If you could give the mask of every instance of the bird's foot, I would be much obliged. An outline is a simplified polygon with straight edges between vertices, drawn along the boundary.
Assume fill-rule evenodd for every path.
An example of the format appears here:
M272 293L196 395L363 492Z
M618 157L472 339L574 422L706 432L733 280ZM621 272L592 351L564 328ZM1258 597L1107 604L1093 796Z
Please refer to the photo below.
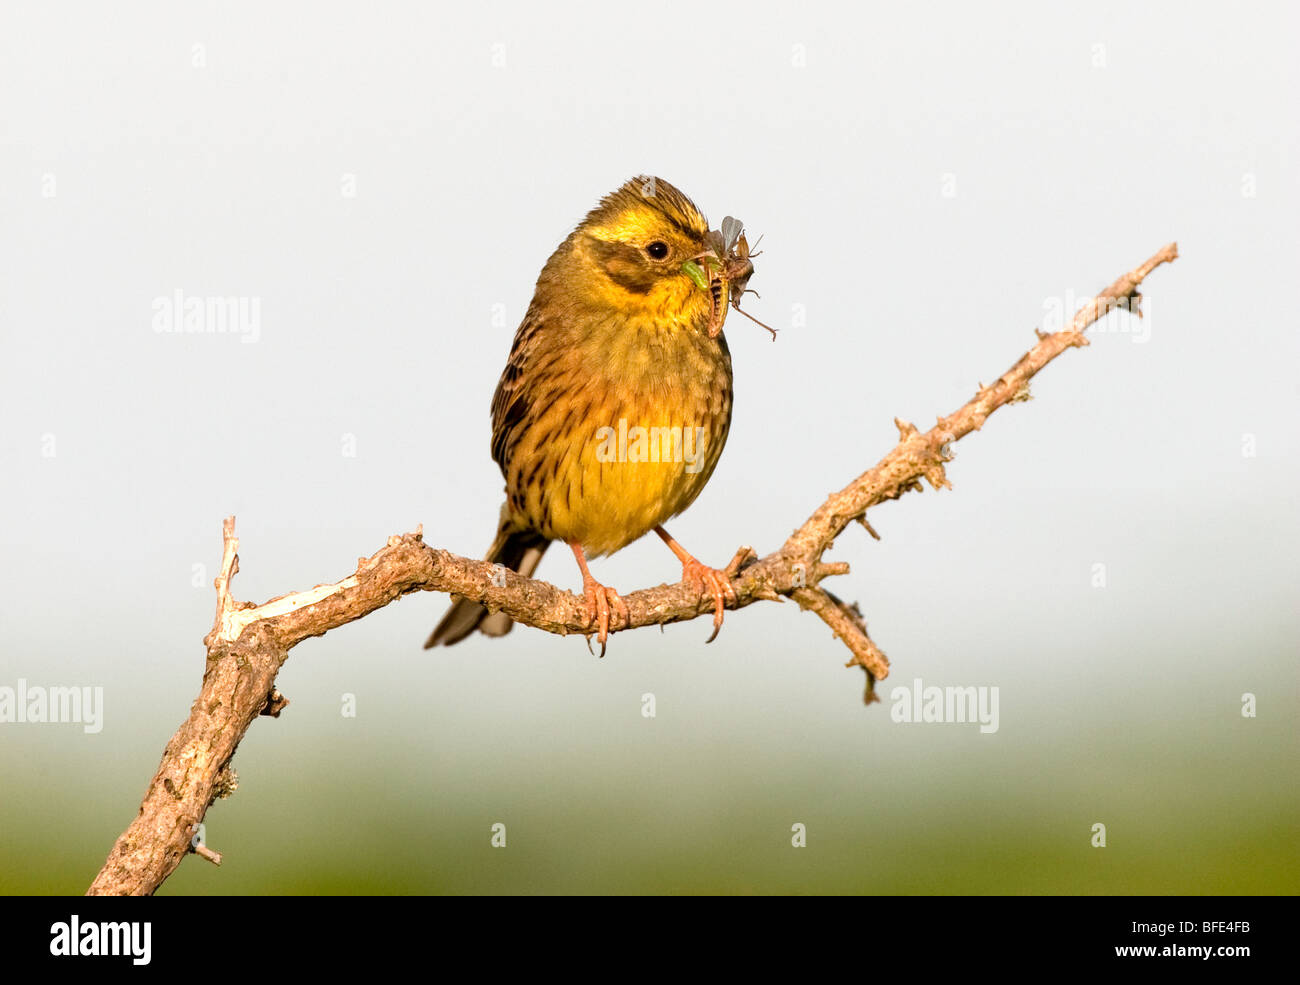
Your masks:
M683 562L683 582L692 586L702 598L707 595L713 598L715 606L713 624L713 631L706 643L711 643L717 636L723 623L723 612L726 600L734 605L738 599L730 583L731 571L712 568L692 557Z
M588 625L597 630L597 642L601 645L600 657L604 657L611 623L611 615L616 611L624 626L630 624L630 615L626 604L616 590L601 584L585 574L583 591L586 608Z

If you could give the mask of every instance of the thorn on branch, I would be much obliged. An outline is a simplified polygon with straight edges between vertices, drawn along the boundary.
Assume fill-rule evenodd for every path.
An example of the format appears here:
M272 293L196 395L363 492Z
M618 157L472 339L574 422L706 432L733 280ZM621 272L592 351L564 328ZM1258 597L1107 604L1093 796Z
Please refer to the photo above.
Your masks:
M283 709L289 705L289 701L277 688L273 688L268 696L265 704L259 713L261 715L276 718L278 718Z
M192 846L192 851L196 854L218 867L221 865L223 858L222 854L211 849L201 842Z
M743 545L737 549L735 554L724 570L728 579L733 579L747 566L758 559L758 555L751 545Z
M935 490L946 488L951 488L951 484L947 478L946 473L940 460L936 460L925 468L923 474L925 478Z
M900 439L905 442L919 433L918 429L911 423L896 417L894 423L900 434Z

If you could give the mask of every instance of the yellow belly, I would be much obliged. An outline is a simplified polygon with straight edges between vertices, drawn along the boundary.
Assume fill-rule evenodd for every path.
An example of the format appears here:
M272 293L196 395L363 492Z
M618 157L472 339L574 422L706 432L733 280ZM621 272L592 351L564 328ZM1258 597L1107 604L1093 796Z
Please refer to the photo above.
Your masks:
M612 345L608 337L571 347L552 369L557 380L567 380L548 407L533 415L505 468L509 509L515 522L550 539L579 542L590 556L612 553L690 506L710 477L726 442L732 403L730 358L724 340L693 331L656 331L650 334L622 332Z

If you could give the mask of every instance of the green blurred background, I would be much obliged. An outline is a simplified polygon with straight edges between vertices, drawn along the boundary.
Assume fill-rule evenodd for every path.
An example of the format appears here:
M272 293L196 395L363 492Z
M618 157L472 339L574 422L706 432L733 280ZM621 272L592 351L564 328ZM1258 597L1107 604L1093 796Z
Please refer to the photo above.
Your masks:
M220 870L191 857L164 886L164 893L533 893L538 892L939 893L1292 893L1299 874L1294 725L1264 696L1259 720L1240 719L1221 673L1193 664L1172 684L1149 671L1164 656L1156 647L1136 652L1132 679L1106 681L1088 670L1090 641L1042 649L1042 675L1001 685L1001 730L982 737L971 725L893 725L887 703L864 710L855 703L858 673L835 667L839 655L812 616L747 613L750 622L796 622L811 640L802 652L702 646L699 631L669 630L668 641L623 639L602 664L575 650L425 659L385 655L390 668L358 695L358 718L340 718L338 693L358 676L348 665L377 655L348 649L348 631L295 650L281 683L293 702L281 719L258 721L237 754L240 789L207 814L208 842L227 856ZM6 835L4 892L82 892L116 834L130 819L166 736L135 728L127 741L87 758L87 738L47 725L6 742L5 791L0 820ZM972 666L994 665L1006 651L975 645L964 651ZM1287 682L1260 677L1250 684L1265 696L1286 693ZM158 696L130 713L162 724ZM640 716L642 689L656 693L656 718ZM1094 822L1107 824L1107 848L1089 846ZM490 827L506 824L507 848L489 847ZM1280 651L1286 640L1262 632L1250 643ZM791 824L807 825L807 848L791 847ZM169 703L179 710L190 697L182 683Z
M1297 343L1289 287L1297 265L1295 13L1281 5L1231 19L1179 5L830 10L749 3L653 16L601 6L466 8L211 5L0 14L0 98L4 111L0 298L4 548L0 685L103 686L105 727L0 724L0 893L81 893L128 822L199 685L223 515L237 514L242 564L234 594L254 601L342 577L390 535L423 524L428 542L475 555L491 540L502 483L488 455L488 402L538 268L583 212L630 174L650 169L685 188L715 219L738 213L764 240L754 312L783 329L777 342L739 318L727 326L738 377L735 425L718 473L672 533L702 559L721 564L741 542L769 552L820 502L893 446L895 414L926 425L1011 364L1064 297L1083 298L1176 237L1184 258L1150 278L1145 321L1114 315L1037 379L1033 402L1009 407L957 447L952 492L916 494L871 513L882 542L846 531L832 556L854 566L833 590L858 602L895 669L875 707L860 705L862 677L820 621L787 603L735 612L709 647L707 621L616 636L600 661L581 642L526 630L429 654L419 648L446 599L414 596L293 651L278 684L292 702L279 720L258 720L236 755L240 789L207 814L207 840L225 864L186 859L162 893L1294 893L1300 884L1300 749L1297 742ZM260 339L154 333L151 303L174 290L262 300ZM1000 729L890 721L892 687L998 686ZM660 544L643 542L595 565L596 576L624 591L677 578L678 566ZM576 589L575 566L556 550L539 576ZM490 847L493 824L506 824L507 847Z

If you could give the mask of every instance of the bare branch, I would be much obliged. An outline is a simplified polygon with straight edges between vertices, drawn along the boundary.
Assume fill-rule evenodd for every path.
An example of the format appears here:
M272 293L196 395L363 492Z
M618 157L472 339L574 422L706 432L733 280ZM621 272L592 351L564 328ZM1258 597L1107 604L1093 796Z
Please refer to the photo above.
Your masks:
M119 838L88 894L152 894L191 851L219 864L221 856L192 839L213 800L231 794L237 781L230 762L241 739L258 715L277 717L289 701L275 688L275 679L292 646L362 617L413 591L440 591L472 599L532 627L559 634L589 634L583 598L549 584L507 572L501 585L499 566L458 556L423 543L421 530L393 537L342 580L256 604L234 600L230 585L239 568L233 516L224 522L222 570L215 580L217 604L213 627L205 638L207 657L201 690L188 717L169 742L135 820ZM871 507L921 488L923 479L936 489L949 486L944 466L951 457L950 445L981 426L999 407L1026 399L1030 379L1064 350L1087 344L1084 330L1117 306L1137 311L1138 287L1151 270L1178 257L1172 243L1083 305L1066 330L1038 334L1038 342L991 386L983 387L962 407L925 432L899 420L900 441L883 459L828 499L775 551L759 560L750 548L742 548L728 567L737 610L762 600L793 599L828 625L867 674L866 701L873 701L873 683L888 676L889 661L868 635L861 612L819 586L822 579L848 573L848 564L824 562L823 555L849 523L857 521L878 539L865 514ZM713 601L684 584L651 587L624 596L629 620L610 628L622 630L693 619L713 612Z

